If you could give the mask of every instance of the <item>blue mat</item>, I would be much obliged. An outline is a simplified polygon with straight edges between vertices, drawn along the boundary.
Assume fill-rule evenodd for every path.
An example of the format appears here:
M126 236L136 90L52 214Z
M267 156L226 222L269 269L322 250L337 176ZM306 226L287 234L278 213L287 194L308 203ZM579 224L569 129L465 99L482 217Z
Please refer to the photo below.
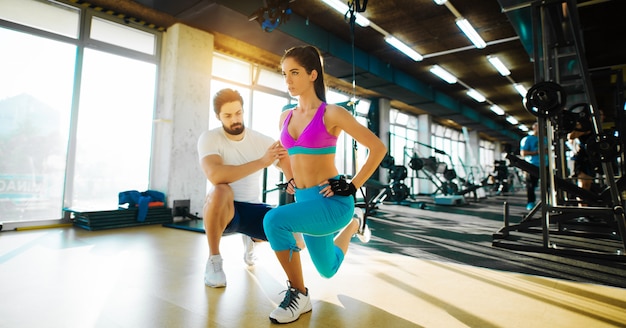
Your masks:
M184 221L168 223L163 224L164 227L166 227L184 230L192 231L196 232L205 233L203 222L202 220L184 220Z
M155 224L166 224L174 222L173 221L171 208L161 207L153 207L148 209L147 214L144 221L137 221L138 209L136 208L95 211L85 211L68 208L64 208L65 212L69 213L70 218L75 226L88 230L98 230L128 227Z

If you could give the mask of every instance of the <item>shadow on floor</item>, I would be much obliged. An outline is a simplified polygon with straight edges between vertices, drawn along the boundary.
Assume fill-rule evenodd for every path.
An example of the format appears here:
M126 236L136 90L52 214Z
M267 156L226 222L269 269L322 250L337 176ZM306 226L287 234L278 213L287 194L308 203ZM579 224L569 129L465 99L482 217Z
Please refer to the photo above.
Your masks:
M610 286L626 288L626 256L591 256L572 252L543 249L541 231L521 234L517 232L511 236L504 247L494 247L494 235L503 225L503 204L506 200L509 204L511 219L518 223L525 212L525 200L519 196L496 197L456 206L446 206L436 205L427 199L419 199L420 206L411 206L410 202L403 205L383 204L368 219L368 223L373 233L372 241L367 245L386 252L401 254L425 259L454 262L492 269ZM567 242L581 245L587 243L598 245L603 243L610 246L614 242L616 249L621 246L620 242L610 240L571 236L553 236L562 244ZM425 209L419 208L426 202Z

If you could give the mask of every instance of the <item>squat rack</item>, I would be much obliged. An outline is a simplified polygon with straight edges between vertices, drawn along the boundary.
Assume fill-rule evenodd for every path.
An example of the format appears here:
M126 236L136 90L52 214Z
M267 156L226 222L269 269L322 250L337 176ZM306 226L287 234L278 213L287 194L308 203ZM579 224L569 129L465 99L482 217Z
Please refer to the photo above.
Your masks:
M528 231L528 228L540 226L542 234L542 247L522 246L515 247L525 250L551 252L573 252L579 255L606 255L626 261L626 221L624 211L624 202L619 191L626 183L623 177L616 181L612 163L607 152L613 155L615 147L622 151L624 145L618 145L610 138L603 134L595 94L591 84L589 71L585 57L576 2L572 0L543 0L528 2L508 10L530 10L532 25L533 53L535 76L535 85L528 92L524 100L525 107L538 118L539 131L540 167L534 167L510 153L507 157L513 166L539 177L540 200L533 210L518 224L510 225L508 203L504 203L504 226L494 234L493 246L506 247L512 246L502 241L508 238L511 231ZM574 103L586 103L590 112L593 137L602 150L600 153L606 188L601 195L596 195L565 180L567 169L564 143L558 141L558 118L564 109L566 101ZM592 250L584 246L563 248L551 239L551 224L559 224L585 214L611 217L618 229L609 235L619 238L620 244L616 249ZM566 196L595 197L601 201L601 206L580 207L563 204L562 199ZM535 213L541 215L538 220L532 218Z

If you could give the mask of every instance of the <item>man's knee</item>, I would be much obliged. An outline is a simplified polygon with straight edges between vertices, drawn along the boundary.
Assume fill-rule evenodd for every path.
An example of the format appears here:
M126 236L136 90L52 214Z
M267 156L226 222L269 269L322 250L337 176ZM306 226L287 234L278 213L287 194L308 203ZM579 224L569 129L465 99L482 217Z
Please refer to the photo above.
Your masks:
M205 199L205 206L214 205L221 206L228 203L232 203L234 200L234 195L231 187L227 184L219 184L214 186L213 190L209 193L207 195Z
M228 217L232 217L234 213L234 195L231 187L227 184L217 184L213 189L206 197L204 206L204 210L205 214L213 212L223 212L224 216Z

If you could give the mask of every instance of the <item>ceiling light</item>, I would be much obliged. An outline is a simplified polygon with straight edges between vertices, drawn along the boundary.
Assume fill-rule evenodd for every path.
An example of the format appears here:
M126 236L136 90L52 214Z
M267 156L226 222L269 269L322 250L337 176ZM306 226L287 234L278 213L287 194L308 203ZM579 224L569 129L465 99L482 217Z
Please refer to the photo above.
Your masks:
M517 119L512 116L508 116L507 115L506 120L513 125L517 125L519 123Z
M511 73L498 57L490 55L488 55L487 58L490 63L495 67L502 76L507 76Z
M394 37L390 35L389 35L385 37L385 41L399 50L411 58L415 61L421 61L424 57Z
M453 75L441 67L437 65L435 65L430 68L430 72L436 75L445 81L450 84L453 84L457 82L457 78Z
M492 104L494 105L490 106L490 110L498 115L503 115L505 114L504 110L497 105L496 104Z
M467 91L467 95L479 102L483 102L487 100L486 99L484 96L474 89L469 89L471 90Z
M527 91L525 87L521 84L520 83L516 83L515 85L514 83L514 87L517 91L522 97L526 97L527 93Z
M521 131L528 132L529 130L529 129L526 125L522 124L518 126L518 129L523 130Z
M458 26L465 34L476 47L481 49L487 47L485 42L467 20L462 17L456 18L456 23Z
M434 0L434 2L438 5L442 5L446 3L448 1L446 0Z
M321 0L325 3L333 8L337 11L344 15L349 11L349 7L344 3L338 0ZM356 13L355 16L356 17L355 22L361 26L366 27L370 25L370 21L359 13Z

